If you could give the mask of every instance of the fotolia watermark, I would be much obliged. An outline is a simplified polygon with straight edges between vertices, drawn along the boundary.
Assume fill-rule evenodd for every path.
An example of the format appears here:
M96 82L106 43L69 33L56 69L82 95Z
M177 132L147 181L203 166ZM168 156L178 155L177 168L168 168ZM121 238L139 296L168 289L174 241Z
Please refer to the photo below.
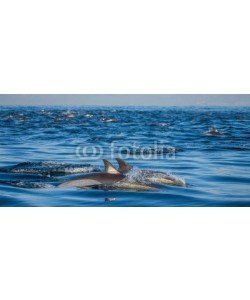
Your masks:
M76 149L76 154L79 159L86 159L86 158L94 160L98 160L104 156L108 156L112 159L118 156L124 159L129 158L146 160L159 159L175 159L177 149L175 147L163 145L157 141L151 145L147 146L141 146L136 143L133 143L129 145L123 145L121 146L112 141L109 146L93 145L78 146Z

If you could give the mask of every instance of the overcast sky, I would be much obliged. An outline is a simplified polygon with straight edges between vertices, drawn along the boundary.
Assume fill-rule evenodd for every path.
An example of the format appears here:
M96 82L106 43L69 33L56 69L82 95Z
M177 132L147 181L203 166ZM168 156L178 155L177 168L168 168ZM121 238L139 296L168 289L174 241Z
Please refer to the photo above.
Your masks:
M250 95L184 95L131 95L127 94L119 95L112 94L98 95L47 95L43 94L31 95L10 95L0 95L0 105L119 105L149 105L153 106L157 105L162 106L169 106L176 105L180 106L185 105L202 105L207 106L222 105L227 106L231 105L240 106L250 106Z

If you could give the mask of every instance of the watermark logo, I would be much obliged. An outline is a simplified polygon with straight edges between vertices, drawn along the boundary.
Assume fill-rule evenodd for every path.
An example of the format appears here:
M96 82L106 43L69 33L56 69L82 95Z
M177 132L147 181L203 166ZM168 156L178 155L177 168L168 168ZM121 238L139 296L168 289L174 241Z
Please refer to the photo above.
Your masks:
M141 146L137 143L133 143L129 145L123 145L121 146L112 141L108 147L106 146L104 147L100 145L92 145L78 146L76 149L76 154L79 159L86 159L86 158L94 160L98 160L104 156L109 156L112 160L117 156L124 159L130 158L143 160L164 159L175 159L176 151L177 151L175 147L163 145L157 141L151 145L147 146Z

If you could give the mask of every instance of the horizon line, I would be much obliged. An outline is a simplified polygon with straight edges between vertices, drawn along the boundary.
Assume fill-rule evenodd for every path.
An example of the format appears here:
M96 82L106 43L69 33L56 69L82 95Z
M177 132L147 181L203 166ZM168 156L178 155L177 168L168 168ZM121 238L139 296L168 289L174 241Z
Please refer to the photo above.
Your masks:
M0 104L1 107L63 107L92 107L229 107L250 107L250 104L243 105L231 104L210 104L212 105L206 104L181 104L171 105L173 104L167 105L150 105L144 104L146 105L137 104L139 105L123 104L117 104L119 105L113 104L37 104L33 105L29 104L7 104L9 105L4 104Z

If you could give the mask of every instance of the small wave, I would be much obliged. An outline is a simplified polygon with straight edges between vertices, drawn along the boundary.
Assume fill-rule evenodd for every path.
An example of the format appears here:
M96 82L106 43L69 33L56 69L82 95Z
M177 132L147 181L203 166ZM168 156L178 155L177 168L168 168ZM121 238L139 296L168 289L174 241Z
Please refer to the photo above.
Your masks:
M171 125L169 123L161 122L157 123L153 123L149 124L150 126L155 127L168 127Z
M54 121L52 122L56 123L60 123L64 120L60 118L56 118L52 120Z
M24 162L10 167L6 167L0 168L0 172L7 173L12 173L33 174L37 174L45 176L61 176L71 174L73 174L95 172L99 171L99 169L89 164L73 164L53 162L48 162L45 161L41 162Z
M89 118L91 118L95 115L88 113L84 115L86 116L84 117Z
M55 188L55 186L51 184L45 183L34 182L20 181L0 181L0 184L5 185L13 186L15 187L29 189L46 189Z
M250 149L246 146L244 145L242 146L227 146L223 147L224 150L228 150L239 151L247 151Z
M70 113L65 115L67 116L65 117L70 118L74 118L76 116L74 114Z

